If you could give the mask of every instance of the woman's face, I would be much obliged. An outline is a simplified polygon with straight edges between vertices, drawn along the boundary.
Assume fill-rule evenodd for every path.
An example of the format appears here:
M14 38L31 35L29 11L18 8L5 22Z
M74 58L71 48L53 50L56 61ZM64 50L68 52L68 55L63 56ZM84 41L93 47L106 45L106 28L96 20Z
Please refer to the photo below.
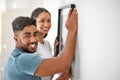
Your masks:
M50 14L46 12L41 12L43 13L40 13L36 19L37 28L42 35L47 34L51 26L51 15Z

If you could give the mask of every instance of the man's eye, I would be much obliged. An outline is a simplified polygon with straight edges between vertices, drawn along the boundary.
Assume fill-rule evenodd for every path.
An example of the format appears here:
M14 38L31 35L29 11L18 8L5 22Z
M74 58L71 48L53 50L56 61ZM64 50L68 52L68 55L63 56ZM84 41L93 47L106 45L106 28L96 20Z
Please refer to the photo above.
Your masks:
M39 34L40 33L35 33L34 36L38 36Z
M30 37L30 35L26 35L23 37L28 38Z

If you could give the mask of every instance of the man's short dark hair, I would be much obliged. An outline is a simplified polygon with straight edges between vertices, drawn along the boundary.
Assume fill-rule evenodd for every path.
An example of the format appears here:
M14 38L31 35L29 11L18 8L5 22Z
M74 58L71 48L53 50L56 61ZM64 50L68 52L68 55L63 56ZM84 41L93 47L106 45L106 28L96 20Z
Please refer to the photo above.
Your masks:
M26 26L33 25L37 26L36 25L36 21L34 19L27 17L20 16L16 18L15 19L12 23L12 26L14 34L19 31L23 30Z

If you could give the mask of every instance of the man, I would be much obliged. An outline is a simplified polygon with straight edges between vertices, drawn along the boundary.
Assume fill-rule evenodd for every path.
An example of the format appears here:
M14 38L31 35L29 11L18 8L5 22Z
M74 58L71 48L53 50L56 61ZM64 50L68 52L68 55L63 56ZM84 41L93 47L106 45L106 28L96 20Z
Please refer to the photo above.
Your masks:
M66 26L68 30L67 38L66 43L60 55L56 57L47 59L43 59L38 56L36 50L37 50L37 46L38 42L37 39L39 34L35 24L35 22L33 19L26 17L19 17L15 19L12 23L13 30L14 34L14 39L16 43L16 48L14 49L4 67L4 80L41 80L40 76L45 76L52 75L56 73L62 72L69 68L71 64L75 52L76 40L77 30L78 16L77 11L75 8L73 11L70 9L66 23Z

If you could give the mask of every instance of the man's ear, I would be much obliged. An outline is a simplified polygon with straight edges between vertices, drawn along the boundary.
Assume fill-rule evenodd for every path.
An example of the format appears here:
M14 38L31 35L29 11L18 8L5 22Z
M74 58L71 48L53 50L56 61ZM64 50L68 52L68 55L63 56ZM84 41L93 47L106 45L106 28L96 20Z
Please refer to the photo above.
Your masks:
M14 41L15 39L16 44L18 44L18 40L19 41L17 36L14 36Z

